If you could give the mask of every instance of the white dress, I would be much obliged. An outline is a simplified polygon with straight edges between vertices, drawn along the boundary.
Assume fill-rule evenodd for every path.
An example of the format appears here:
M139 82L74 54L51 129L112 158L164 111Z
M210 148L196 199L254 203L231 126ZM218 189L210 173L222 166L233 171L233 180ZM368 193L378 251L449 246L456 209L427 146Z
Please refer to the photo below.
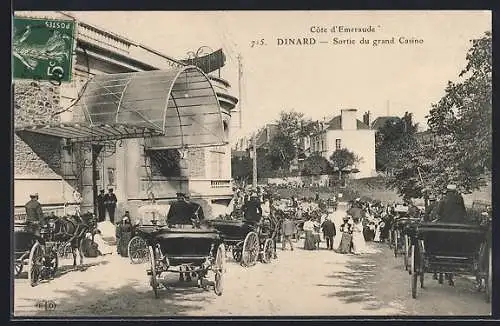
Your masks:
M355 254L362 254L367 252L365 238L364 240L363 230L363 226L361 222L357 222L359 223L354 224L353 231L352 240L353 246L353 250Z
M381 225L381 221L379 221L376 225L374 240L374 242L380 242Z

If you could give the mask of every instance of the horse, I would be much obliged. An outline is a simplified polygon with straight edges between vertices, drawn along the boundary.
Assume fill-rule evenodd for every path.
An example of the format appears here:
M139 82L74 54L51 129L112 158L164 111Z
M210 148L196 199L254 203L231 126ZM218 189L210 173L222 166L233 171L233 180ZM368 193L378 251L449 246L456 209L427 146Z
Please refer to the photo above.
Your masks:
M77 256L76 251L78 251L80 258L80 268L83 268L83 244L87 234L91 234L93 242L95 234L99 233L97 226L97 221L94 215L90 212L82 215L76 215L60 217L56 217L53 221L54 225L53 230L53 237L54 241L65 243L70 243L73 256L73 267L77 267Z

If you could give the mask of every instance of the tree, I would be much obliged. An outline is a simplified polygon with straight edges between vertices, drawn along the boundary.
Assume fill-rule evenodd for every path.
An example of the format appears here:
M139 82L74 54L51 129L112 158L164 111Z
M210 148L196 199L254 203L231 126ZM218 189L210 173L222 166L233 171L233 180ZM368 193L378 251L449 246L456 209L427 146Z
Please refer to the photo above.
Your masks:
M279 118L276 122L278 129L280 134L291 138L295 144L297 143L301 134L303 125L306 125L303 113L292 110L290 111L281 111Z
M437 162L447 168L443 173L442 179L448 182L454 182L463 191L468 192L479 188L485 184L485 176L491 172L492 158L491 154L492 150L492 37L491 32L486 32L482 38L471 41L472 45L466 56L467 65L460 73L458 82L449 81L442 99L437 103L433 104L428 117L428 123L430 130L439 140L439 147L435 148L438 158Z
M269 159L271 167L274 169L287 169L291 166L291 161L296 158L297 154L297 145L291 137L280 132L276 136L271 139L269 146L269 150L266 156Z
M306 175L316 175L329 174L332 170L330 162L327 159L316 153L315 153L305 159L304 162L303 173Z
M394 175L388 180L388 184L404 197L411 198L422 197L426 188L438 193L445 188L448 183L455 183L462 192L469 192L479 188L485 184L485 173L491 172L491 116L492 106L491 97L492 91L491 74L492 68L491 45L491 33L487 32L483 38L471 41L473 44L466 57L468 63L463 71L458 75L462 80L456 83L449 81L442 99L437 103L433 104L428 117L430 140L423 141L410 134L406 135L398 151L398 157L394 162Z
M253 163L251 158L244 156L246 157L232 157L231 160L231 170L232 178L236 180L242 181L246 181L250 179L252 177Z
M352 152L345 148L337 150L330 156L330 160L334 169L338 169L339 173L339 181L342 177L342 172L353 167L355 164L359 163L362 159Z
M406 111L402 118L387 121L383 127L376 133L376 169L379 171L390 171L396 167L394 165L397 160L402 150L405 148L408 136L414 135L418 130L418 123L413 123L413 114Z

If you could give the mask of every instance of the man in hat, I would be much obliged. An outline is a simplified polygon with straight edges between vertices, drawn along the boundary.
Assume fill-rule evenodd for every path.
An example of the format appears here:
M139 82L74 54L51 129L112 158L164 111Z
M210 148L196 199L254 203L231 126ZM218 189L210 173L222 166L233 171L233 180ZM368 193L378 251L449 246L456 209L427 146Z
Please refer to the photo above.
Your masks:
M43 214L42 207L38 200L39 198L38 193L31 193L30 196L30 200L25 204L26 216L26 221L27 225L34 233L38 235L40 230L40 226L44 224L44 218Z
M170 207L169 211L167 215L167 223L170 225L178 224L181 225L188 225L192 224L191 220L193 211L192 205L186 201L185 193L179 192L177 194L177 199Z
M106 209L105 204L105 193L104 189L101 189L99 194L96 199L97 203L98 216L99 222L101 222L105 220L105 213Z
M115 212L117 204L117 198L113 191L113 188L109 188L107 193L104 198L105 198L105 206L109 216L110 220L110 222L114 224L115 222L114 223Z
M332 220L332 215L334 211L333 208L328 208L327 213L328 211L328 214L326 218L323 222L321 226L323 233L324 237L326 240L327 249L332 250L333 250L333 243L336 232L335 226Z
M461 194L457 190L456 185L448 185L446 189L446 194L443 198L438 205L437 213L440 222L455 223L462 223L465 221L466 215L464 200Z

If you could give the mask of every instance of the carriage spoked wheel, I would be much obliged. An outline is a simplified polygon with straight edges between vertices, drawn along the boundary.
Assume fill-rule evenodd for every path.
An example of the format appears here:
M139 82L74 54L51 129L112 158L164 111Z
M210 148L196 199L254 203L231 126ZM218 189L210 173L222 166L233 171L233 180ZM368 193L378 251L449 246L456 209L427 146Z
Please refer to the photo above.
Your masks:
M153 290L155 298L157 299L158 297L158 288L159 286L157 278L156 267L156 262L155 257L154 250L152 246L149 246L149 258L151 271L150 284Z
M28 276L29 282L32 287L36 286L40 282L44 261L44 251L39 242L37 240L31 249L28 261Z
M247 234L244 241L242 251L241 264L246 267L255 265L259 255L260 247L258 236L255 232L252 231Z
M404 239L404 262L405 270L408 271L408 269L411 276L411 270L409 270L409 239L408 235L405 234Z
M148 249L146 241L142 238L138 236L134 236L129 242L127 248L128 257L130 258L132 264L138 264L143 263L148 261L149 256Z
M411 277L411 294L414 299L417 297L417 287L418 273L416 263L416 254L415 245L412 245L410 251L410 259Z
M262 253L261 258L263 263L270 263L274 255L274 243L272 239L268 238L269 239L266 239L264 244Z
M215 258L213 270L214 270L215 276L214 293L219 296L221 296L223 292L223 284L225 269L224 265L225 255L225 248L224 244L220 244L217 250Z

